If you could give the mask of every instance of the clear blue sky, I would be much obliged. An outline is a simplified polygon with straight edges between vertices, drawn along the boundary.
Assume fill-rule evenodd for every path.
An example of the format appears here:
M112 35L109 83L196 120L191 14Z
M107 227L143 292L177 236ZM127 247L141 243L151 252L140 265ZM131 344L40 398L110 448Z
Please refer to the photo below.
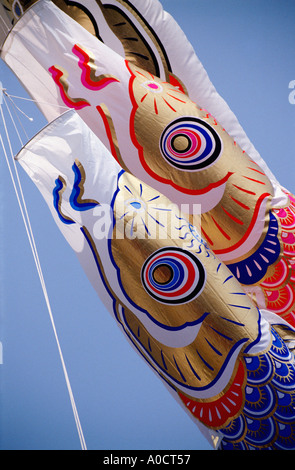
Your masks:
M209 447L194 424L175 402L158 379L129 345L91 287L74 254L57 229L38 191L20 168L20 172L54 316L76 401L88 449L205 449ZM295 79L294 55L295 33L294 27L295 11L295 0L181 0L163 0L162 4L178 21L192 43L216 88L232 108L252 141L282 185L294 192L295 130L295 106L289 102L289 82ZM0 151L0 253L1 281L0 316L1 324L0 337L3 347L3 363L0 367L1 392L0 415L0 449L79 449L79 442L54 338L38 278L4 158ZM11 94L26 96L2 61L0 67L0 79ZM34 124L24 121L28 134L33 135L45 122L33 104L20 104L34 119Z

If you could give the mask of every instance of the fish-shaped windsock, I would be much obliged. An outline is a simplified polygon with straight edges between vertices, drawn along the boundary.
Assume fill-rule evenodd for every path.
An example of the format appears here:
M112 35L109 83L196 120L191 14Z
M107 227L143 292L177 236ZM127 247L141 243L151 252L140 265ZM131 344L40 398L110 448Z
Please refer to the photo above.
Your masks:
M208 110L245 151L262 167L273 183L278 197L283 197L279 183L250 141L235 115L215 88L189 40L175 19L164 9L158 0L131 0L127 2L120 0L98 0L91 2L84 0L77 0L74 4L64 0L52 0L55 5L73 19L91 34L134 65L143 69L162 80L178 87L200 106ZM52 92L48 83L39 90L30 85L37 79L42 85L46 79L39 68L37 75L35 67L22 67L30 63L30 54L21 55L22 48L18 47L18 52L16 56L13 44L9 39L9 32L15 24L37 0L25 1L0 0L0 13L2 20L2 28L0 32L0 49L3 45L2 59L6 60L31 94L37 99L43 96L43 100L38 104L45 115L50 119L54 114L54 106L50 109L49 103L54 104ZM199 20L198 15L195 20L197 26ZM18 57L19 61L14 61L13 57ZM55 112L59 113L58 107ZM4 44L7 37L8 41Z
M177 82L175 76L173 82L162 81L150 72L127 60L100 41L49 1L41 0L25 13L13 29L4 45L3 53L7 60L16 54L25 56L24 50L33 58L32 67L37 64L36 74L40 67L46 76L46 86L63 104L76 110L94 132L110 150L122 168L162 193L179 206L188 204L187 214L192 214L195 203L200 205L202 235L216 255L225 263L259 308L265 308L279 315L295 326L295 286L294 281L295 215L294 196L276 185L269 174L238 145L219 122L209 112L192 101Z
M89 279L110 312L132 345L160 378L175 398L212 442L223 449L295 449L295 371L292 353L285 338L294 339L294 329L278 317L270 324L267 313L258 309L242 289L239 282L208 246L198 231L169 199L129 173L124 171L75 111L68 111L46 127L22 149L17 157L18 161L41 192L59 228L77 255Z
M73 3L63 0L53 0L52 2L94 36L112 49L133 64L170 83L180 87L191 99L209 111L237 141L241 147L265 169L274 181L275 179L244 132L236 117L223 98L219 95L191 44L175 19L164 9L158 0L131 0L127 2L120 0L98 0L91 2L84 0L78 0ZM2 27L0 34L0 47L15 24L37 0L26 1L0 0ZM16 71L17 66L9 56L10 43L4 45L2 58L8 60L21 81L26 79L23 75ZM49 112L42 101L40 105L45 115ZM36 96L40 91L28 88L30 93ZM34 76L34 71L30 69L26 73ZM32 78L27 75L27 86ZM195 20L198 26L198 15ZM45 95L47 90L42 90ZM21 62L26 60L25 56Z

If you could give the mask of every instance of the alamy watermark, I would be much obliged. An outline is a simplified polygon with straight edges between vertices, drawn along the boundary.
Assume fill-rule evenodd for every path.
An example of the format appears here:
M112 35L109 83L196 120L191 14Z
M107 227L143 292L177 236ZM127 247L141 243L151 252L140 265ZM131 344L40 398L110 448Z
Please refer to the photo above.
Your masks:
M101 204L94 209L93 213L97 218L93 228L93 233L96 239L111 238L122 239L126 238L131 239L141 239L145 238L154 239L176 239L180 240L186 235L182 232L200 231L201 223L201 208L200 204L182 204L178 210L176 204L158 204L151 202L147 203L140 199L121 200L117 198L114 212L108 204Z

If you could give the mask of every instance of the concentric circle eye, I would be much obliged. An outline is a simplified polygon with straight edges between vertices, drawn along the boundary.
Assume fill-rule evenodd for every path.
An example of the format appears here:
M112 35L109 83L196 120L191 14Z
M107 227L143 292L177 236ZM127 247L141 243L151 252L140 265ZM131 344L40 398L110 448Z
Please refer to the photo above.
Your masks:
M163 303L172 304L182 304L190 301L200 294L205 284L206 277L206 273L202 263L194 254L178 247L172 247L170 248L163 248L155 252L147 259L143 265L141 273L142 284L150 296Z
M214 163L221 154L222 148L222 142L216 131L206 122L201 119L193 117L185 117L173 121L166 127L161 136L160 141L160 149L163 156L170 164L182 170L195 171L203 169Z

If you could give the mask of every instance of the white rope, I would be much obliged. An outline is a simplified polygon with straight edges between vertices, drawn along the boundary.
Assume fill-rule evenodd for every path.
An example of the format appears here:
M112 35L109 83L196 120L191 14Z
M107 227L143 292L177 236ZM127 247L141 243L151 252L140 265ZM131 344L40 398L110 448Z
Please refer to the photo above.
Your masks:
M7 97L15 108L29 120L32 122L33 120L33 118L28 116L28 115L17 106L12 99L12 97L5 91L7 90L3 90L3 95L7 96Z
M4 96L5 93L3 93L3 101L5 104L11 120L13 124L15 130L20 143L21 143L22 148L24 145L24 143L20 135L19 131L13 118L11 112ZM25 135L27 140L29 140L29 137L25 129L20 120L18 115L16 115L19 123ZM7 97L11 100L12 104L14 104L12 100L10 98L8 94ZM23 114L30 119L25 113L23 113Z
M8 95L6 91L5 94L5 95L11 98L14 98L27 101L33 102L38 104L42 104L54 107L56 107L64 109L69 109L67 106L58 104L57 103L53 103L43 102L39 100L35 100L31 98L27 98L13 95L9 94Z
M0 137L1 144L12 182L16 195L30 245L42 288L49 315L55 338L61 362L64 375L69 396L72 408L80 443L82 450L87 450L86 444L75 401L65 363L56 328L45 282L42 271L38 253L28 213L18 172L14 158L11 144L2 107L0 104L0 111L6 136L8 142L11 158L13 162L17 181L16 183L10 163L1 134ZM15 123L8 108L10 116L15 127ZM18 131L17 132L20 139Z

